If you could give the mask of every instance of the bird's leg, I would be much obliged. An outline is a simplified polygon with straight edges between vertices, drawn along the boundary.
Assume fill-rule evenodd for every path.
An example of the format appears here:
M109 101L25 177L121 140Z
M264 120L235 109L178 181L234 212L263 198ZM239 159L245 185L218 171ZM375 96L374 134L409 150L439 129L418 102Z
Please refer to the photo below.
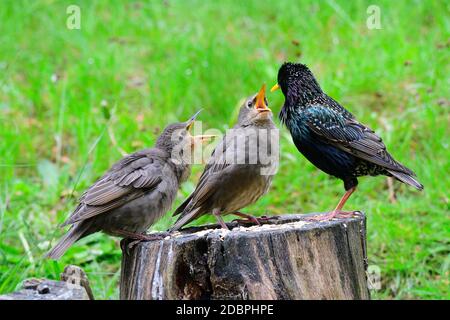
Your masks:
M228 226L225 223L220 213L220 210L214 209L212 212L212 213L216 218L218 222L223 229L229 230Z
M318 221L327 221L336 218L344 217L353 215L355 211L342 211L342 209L346 202L349 198L355 191L357 187L353 187L349 189L348 189L344 195L341 199L338 204L334 210L325 215L321 215L312 217L307 220Z
M350 197L356 190L356 187L353 187L346 191L346 192L339 202L337 206L334 210L333 212L334 212L338 215L340 214L345 216L346 215L353 214L353 211L348 212L342 211L342 209L347 201Z

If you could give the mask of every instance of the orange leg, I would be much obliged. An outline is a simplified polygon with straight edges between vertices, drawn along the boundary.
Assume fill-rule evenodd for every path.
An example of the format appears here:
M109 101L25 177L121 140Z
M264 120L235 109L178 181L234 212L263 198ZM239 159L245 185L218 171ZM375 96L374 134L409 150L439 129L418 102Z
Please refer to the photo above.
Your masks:
M341 211L344 206L346 202L355 191L357 187L353 187L346 191L346 192L339 202L335 209L327 214L326 215L314 216L307 220L320 221L326 221L330 220L334 218L341 218L350 216L354 214L354 211Z

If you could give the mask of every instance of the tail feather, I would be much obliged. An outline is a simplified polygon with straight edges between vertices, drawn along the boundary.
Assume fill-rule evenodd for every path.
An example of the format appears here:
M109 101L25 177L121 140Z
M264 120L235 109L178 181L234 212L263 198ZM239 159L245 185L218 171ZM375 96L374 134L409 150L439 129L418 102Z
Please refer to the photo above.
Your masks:
M182 213L182 214L175 223L168 231L168 232L172 232L178 230L182 227L187 224L193 220L197 217L197 214L200 210L200 208L197 208L190 212L184 213Z
M192 195L190 195L175 211L172 216L174 216L178 215L184 211L187 206L190 202L192 198Z
M406 173L401 172L392 170L386 170L393 176L402 182L415 188L420 191L424 189L424 186L416 179L411 175Z
M82 222L72 226L72 227L58 242L45 256L45 258L58 260L67 250L72 244L84 236L86 232L90 225L84 222Z

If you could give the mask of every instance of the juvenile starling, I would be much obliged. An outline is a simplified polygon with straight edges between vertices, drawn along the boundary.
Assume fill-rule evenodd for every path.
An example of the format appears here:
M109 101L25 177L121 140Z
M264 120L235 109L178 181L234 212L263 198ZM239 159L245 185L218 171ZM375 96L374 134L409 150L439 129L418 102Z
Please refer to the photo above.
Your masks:
M174 216L180 214L179 218L169 232L177 230L197 218L207 213L211 213L215 216L222 228L228 229L222 218L226 214L233 214L247 219L258 224L258 219L250 215L239 212L239 210L255 202L268 191L276 167L278 163L278 154L272 138L278 132L272 120L272 112L267 106L267 100L265 96L265 84L256 95L247 99L241 107L238 118L238 122L224 137L214 150L208 163L204 170L194 191L174 213Z
M198 111L188 122L172 124L166 127L158 139L154 148L145 149L126 156L115 164L108 171L83 193L75 210L62 226L71 225L70 229L62 239L47 253L46 257L58 260L74 242L93 233L101 231L110 235L140 240L147 240L153 238L143 233L170 209L180 185L189 177L191 169L190 163L186 162L179 158L179 150L185 150L192 151L193 147L201 141L205 141L213 136L192 136L189 132L198 113Z
M324 172L343 180L346 192L334 210L325 216L316 217L316 220L328 220L338 216L349 215L353 213L342 211L344 204L355 190L358 183L357 177L368 175L373 176L380 175L393 176L398 180L419 190L423 190L423 185L416 180L414 172L398 162L388 153L382 139L369 128L356 120L354 116L337 102L323 92L311 71L304 64L286 63L280 67L278 74L278 82L271 90L281 89L285 97L285 102L279 115L281 122L285 124L289 130L297 149L312 163Z

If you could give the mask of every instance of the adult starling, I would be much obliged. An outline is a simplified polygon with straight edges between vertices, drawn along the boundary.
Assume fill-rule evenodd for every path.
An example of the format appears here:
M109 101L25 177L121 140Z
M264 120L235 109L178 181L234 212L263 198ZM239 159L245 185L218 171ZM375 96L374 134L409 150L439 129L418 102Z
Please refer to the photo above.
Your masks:
M174 215L182 214L168 232L176 231L183 226L206 213L210 213L215 216L222 228L228 229L222 218L226 214L233 214L247 219L258 224L258 219L250 215L239 212L239 210L257 201L262 195L266 193L271 183L274 172L278 163L278 156L273 136L278 133L272 119L272 111L268 108L265 93L265 84L256 95L248 98L241 107L238 118L238 122L224 137L214 150L208 163L204 170L194 191L174 213Z
M284 63L278 71L278 82L271 90L281 89L285 97L285 102L279 115L281 122L285 124L289 130L297 148L307 159L324 172L343 180L346 192L334 210L325 216L316 217L316 220L328 220L334 217L348 215L352 213L342 211L344 204L355 190L358 183L357 177L368 175L374 176L379 175L392 176L404 183L414 187L419 190L423 190L423 185L416 180L414 172L398 162L388 153L382 139L369 128L356 120L354 116L337 102L323 92L311 71L305 65L298 63Z
M66 234L46 256L53 259L59 259L74 242L93 233L101 231L110 235L129 238L136 240L148 240L153 238L143 233L166 213L171 207L181 183L189 177L191 169L190 163L180 157L180 150L187 150L191 152L193 147L201 141L205 141L212 136L192 136L189 131L193 124L198 112L187 122L172 124L165 128L163 132L159 137L154 148L145 149L126 156L115 164L100 178L82 194L77 207L66 222L62 226L71 225L70 229Z

